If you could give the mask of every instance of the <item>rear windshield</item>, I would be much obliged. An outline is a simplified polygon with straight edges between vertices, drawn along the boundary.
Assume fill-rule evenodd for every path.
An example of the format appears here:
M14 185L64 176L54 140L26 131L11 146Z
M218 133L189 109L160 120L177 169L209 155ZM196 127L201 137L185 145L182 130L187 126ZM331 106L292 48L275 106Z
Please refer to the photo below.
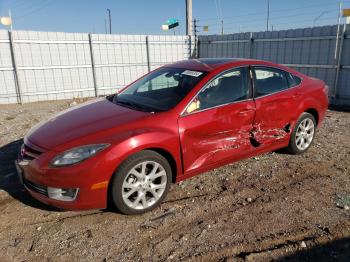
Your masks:
M117 104L139 110L153 112L168 111L179 103L196 85L206 74L205 72L184 69L163 67L138 80L119 94L115 96L110 100Z

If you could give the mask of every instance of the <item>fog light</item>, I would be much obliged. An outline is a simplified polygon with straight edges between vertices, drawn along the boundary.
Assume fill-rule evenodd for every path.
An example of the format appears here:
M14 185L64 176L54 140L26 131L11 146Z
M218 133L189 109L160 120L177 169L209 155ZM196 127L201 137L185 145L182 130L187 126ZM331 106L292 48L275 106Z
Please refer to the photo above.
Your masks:
M68 188L66 189L49 187L47 188L48 196L49 198L62 201L74 201L78 193L79 189L77 188Z

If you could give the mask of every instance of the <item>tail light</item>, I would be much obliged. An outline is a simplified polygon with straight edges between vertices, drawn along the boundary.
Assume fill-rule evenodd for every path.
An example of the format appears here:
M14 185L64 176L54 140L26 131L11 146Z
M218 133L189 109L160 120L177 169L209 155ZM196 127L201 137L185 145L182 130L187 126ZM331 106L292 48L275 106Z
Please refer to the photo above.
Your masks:
M323 89L325 94L328 96L329 92L329 86L326 84L325 84Z

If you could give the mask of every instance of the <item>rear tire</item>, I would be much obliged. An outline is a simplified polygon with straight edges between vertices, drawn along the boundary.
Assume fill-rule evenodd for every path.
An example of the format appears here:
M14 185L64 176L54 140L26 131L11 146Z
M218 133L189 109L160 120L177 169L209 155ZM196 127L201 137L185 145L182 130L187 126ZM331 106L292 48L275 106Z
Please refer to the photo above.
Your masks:
M301 115L296 123L292 133L291 136L289 144L287 148L287 151L292 154L301 154L305 152L309 149L313 142L316 132L316 121L313 115L309 113L305 112L301 114Z
M125 214L130 215L143 214L159 206L167 194L169 190L172 179L172 170L167 160L161 155L156 152L149 150L143 150L131 156L120 165L113 177L111 189L111 197L112 202L119 211Z

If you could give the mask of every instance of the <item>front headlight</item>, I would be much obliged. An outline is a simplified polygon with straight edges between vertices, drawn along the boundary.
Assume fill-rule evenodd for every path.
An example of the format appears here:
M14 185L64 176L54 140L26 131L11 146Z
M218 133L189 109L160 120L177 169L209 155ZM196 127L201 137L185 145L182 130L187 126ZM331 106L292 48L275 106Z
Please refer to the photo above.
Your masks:
M57 167L66 166L78 163L90 157L91 157L100 151L109 146L109 144L95 144L91 145L88 145L75 148L72 149L64 152L58 155L51 161L51 165Z

